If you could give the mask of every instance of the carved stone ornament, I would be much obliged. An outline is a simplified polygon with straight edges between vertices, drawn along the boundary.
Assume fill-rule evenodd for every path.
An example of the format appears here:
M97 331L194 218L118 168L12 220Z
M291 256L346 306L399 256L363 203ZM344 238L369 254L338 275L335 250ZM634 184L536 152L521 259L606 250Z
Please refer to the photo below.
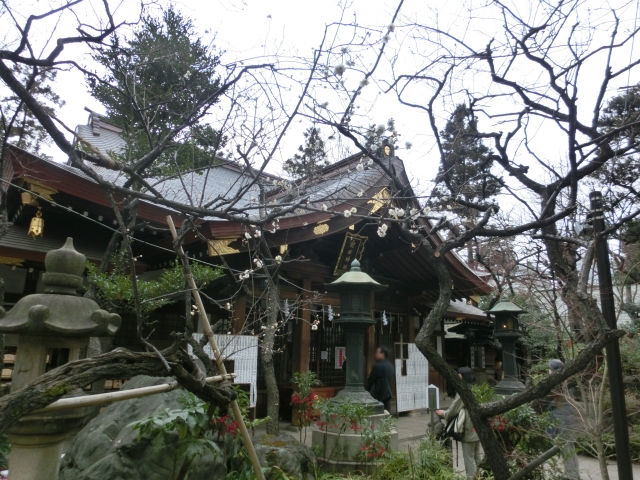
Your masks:
M62 248L48 252L45 258L45 264L47 271L43 276L45 287L45 293L28 295L19 300L9 313L5 314L4 309L0 310L0 333L10 333L35 336L82 337L96 336L94 337L113 336L122 324L120 316L101 309L95 301L77 295L77 290L82 287L82 274L85 267L86 257L74 249L73 239L69 237Z

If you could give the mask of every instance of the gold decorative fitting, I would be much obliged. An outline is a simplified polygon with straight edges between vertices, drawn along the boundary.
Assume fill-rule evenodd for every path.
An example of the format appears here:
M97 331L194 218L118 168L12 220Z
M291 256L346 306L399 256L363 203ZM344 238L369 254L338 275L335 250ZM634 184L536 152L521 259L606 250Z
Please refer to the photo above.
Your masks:
M387 146L384 147L384 152L386 156L389 156L391 153L391 147L387 145Z
M375 194L373 196L367 203L373 205L370 210L370 215L376 212L388 204L386 202L390 197L390 193L386 187L381 190Z
M38 182L32 181L34 180L27 179L30 186L30 190L40 196L44 199L49 201L53 201L52 195L59 193L56 189L47 186Z
M288 247L288 245L286 244L279 246L280 254L282 255L287 251Z
M11 266L22 266L25 260L23 259L16 258L10 257L0 256L0 264Z
M21 200L23 205L32 206L38 206L38 204L37 200L35 196L29 192L26 192L26 191L21 193Z
M224 238L221 238L208 241L208 256L223 256L229 254L239 253L239 250L236 249L229 246L229 244L239 239L239 237L228 237Z
M43 236L44 220L42 216L41 208L38 208L36 215L31 221L28 233L28 235L32 236L34 240L39 236Z
M355 226L353 225L351 225L347 228L352 231L356 230L355 229Z
M325 223L321 223L316 225L313 230L314 234L319 235L321 235L327 233L330 229L329 225Z

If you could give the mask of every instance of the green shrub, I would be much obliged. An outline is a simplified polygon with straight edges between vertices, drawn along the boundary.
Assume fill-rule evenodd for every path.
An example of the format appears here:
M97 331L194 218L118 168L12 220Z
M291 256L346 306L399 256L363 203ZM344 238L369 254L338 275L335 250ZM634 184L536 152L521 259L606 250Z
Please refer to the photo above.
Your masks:
M454 471L452 457L450 451L434 438L428 438L421 442L416 450L389 453L382 457L372 477L377 480L419 480L423 479L436 480L462 480L464 477Z

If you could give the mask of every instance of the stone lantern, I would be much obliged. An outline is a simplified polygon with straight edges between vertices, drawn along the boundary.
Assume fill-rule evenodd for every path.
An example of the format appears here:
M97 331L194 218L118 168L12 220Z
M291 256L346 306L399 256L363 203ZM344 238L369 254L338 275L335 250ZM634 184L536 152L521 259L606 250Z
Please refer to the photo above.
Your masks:
M515 344L522 335L520 330L518 316L526 312L518 306L511 302L504 299L487 312L494 317L494 338L500 341L503 347L503 361L504 379L497 384L494 388L496 392L501 395L510 395L521 392L525 389L525 385L518 379L518 367L516 362L515 349Z
M347 360L345 388L335 397L337 401L345 401L349 399L368 405L372 408L373 414L383 414L383 404L375 399L364 389L365 349L365 333L375 322L371 314L372 292L384 290L388 287L373 280L367 273L362 272L358 260L353 260L350 271L346 272L335 281L325 286L328 291L335 291L340 293L340 316L333 321L344 329L346 337L346 356Z
M74 249L72 237L68 239L62 248L48 252L45 259L46 272L42 277L46 292L22 297L7 314L1 309L0 333L19 334L14 369L11 384L12 393L20 390L46 372L48 359L57 359L58 365L85 357L90 337L114 336L121 324L121 317L101 309L95 301L77 295L77 291L82 287L86 258ZM10 480L57 479L63 444L70 434L83 426L94 409L86 408L50 413L29 415L20 419L9 431L9 438L12 448L9 458Z

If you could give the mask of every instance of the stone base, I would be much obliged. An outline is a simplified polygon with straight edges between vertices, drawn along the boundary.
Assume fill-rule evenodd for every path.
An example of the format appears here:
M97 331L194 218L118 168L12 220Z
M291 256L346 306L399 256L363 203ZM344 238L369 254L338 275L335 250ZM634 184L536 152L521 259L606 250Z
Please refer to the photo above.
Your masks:
M494 388L495 393L499 395L508 396L524 391L526 387L523 383L516 379L510 377L506 377L497 384Z
M358 455L361 451L362 441L362 437L360 433L355 433L350 430L340 433L337 429L328 428L327 431L314 427L312 433L312 444L315 451L319 450L323 452L318 458L319 464L322 468L332 472L341 473L347 473L357 471L362 471L367 468L369 464L361 462ZM398 435L397 431L393 431L391 437L390 450L394 451L398 451ZM373 415L367 418L374 424L378 421L390 417L388 413Z
M69 437L67 433L55 435L21 435L9 434L9 441L12 446L9 456L10 471L9 476L10 480L36 480L45 479L58 480L61 458L65 441Z

